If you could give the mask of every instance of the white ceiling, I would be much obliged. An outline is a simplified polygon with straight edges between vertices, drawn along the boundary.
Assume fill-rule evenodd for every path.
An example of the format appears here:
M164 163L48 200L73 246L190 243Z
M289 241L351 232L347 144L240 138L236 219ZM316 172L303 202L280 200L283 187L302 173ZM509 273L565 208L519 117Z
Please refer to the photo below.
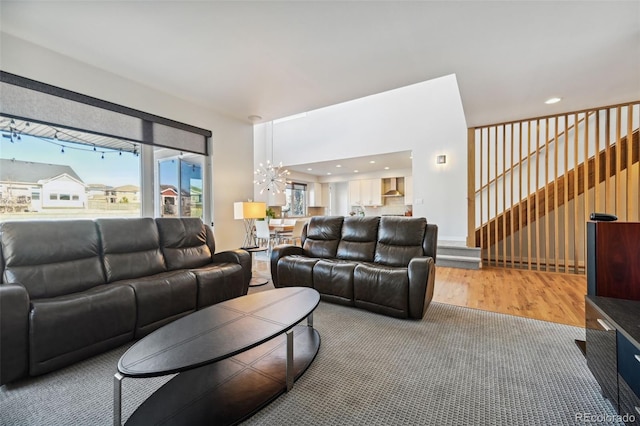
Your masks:
M287 1L188 2L168 1L96 1L40 2L0 0L2 31L103 69L248 122L248 115L259 115L266 121L455 73L457 77L468 127L494 123L640 99L640 1L406 1ZM564 100L550 107L542 102L553 95Z

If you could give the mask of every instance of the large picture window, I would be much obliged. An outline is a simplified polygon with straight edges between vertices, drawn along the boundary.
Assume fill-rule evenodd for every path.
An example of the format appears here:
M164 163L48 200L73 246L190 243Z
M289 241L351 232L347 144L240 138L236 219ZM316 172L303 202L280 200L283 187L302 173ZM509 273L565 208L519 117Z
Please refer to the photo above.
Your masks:
M90 218L110 216L127 217L141 216L140 192L141 170L137 144L66 129L59 126L46 125L0 116L0 220L72 217L77 218Z

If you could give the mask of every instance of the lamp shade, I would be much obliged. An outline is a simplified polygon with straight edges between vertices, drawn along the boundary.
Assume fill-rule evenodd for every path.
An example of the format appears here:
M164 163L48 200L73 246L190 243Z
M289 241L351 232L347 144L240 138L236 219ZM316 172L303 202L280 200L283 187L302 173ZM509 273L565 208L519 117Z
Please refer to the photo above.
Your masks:
M258 219L266 217L266 202L234 202L234 219Z

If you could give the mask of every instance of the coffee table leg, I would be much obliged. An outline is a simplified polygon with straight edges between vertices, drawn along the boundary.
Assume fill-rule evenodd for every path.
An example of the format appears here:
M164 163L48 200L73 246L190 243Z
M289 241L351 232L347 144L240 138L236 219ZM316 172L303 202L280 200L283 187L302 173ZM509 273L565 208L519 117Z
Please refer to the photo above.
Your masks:
M307 318L307 325L312 328L313 328L313 312L309 314Z
M287 392L291 390L293 386L294 379L293 356L293 330L286 331L287 347L286 370L286 388Z
M122 381L124 377L119 372L114 375L114 426L121 426L121 399Z

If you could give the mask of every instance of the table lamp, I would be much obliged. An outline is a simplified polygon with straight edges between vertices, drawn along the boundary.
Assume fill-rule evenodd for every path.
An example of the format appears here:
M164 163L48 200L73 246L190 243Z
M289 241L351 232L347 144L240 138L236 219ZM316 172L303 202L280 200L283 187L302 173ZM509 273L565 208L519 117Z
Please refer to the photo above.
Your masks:
M255 202L250 201L246 202L234 202L234 219L243 219L245 227L245 236L242 248L253 248L257 246L253 230L255 222L255 219L265 218L266 214L266 202Z

